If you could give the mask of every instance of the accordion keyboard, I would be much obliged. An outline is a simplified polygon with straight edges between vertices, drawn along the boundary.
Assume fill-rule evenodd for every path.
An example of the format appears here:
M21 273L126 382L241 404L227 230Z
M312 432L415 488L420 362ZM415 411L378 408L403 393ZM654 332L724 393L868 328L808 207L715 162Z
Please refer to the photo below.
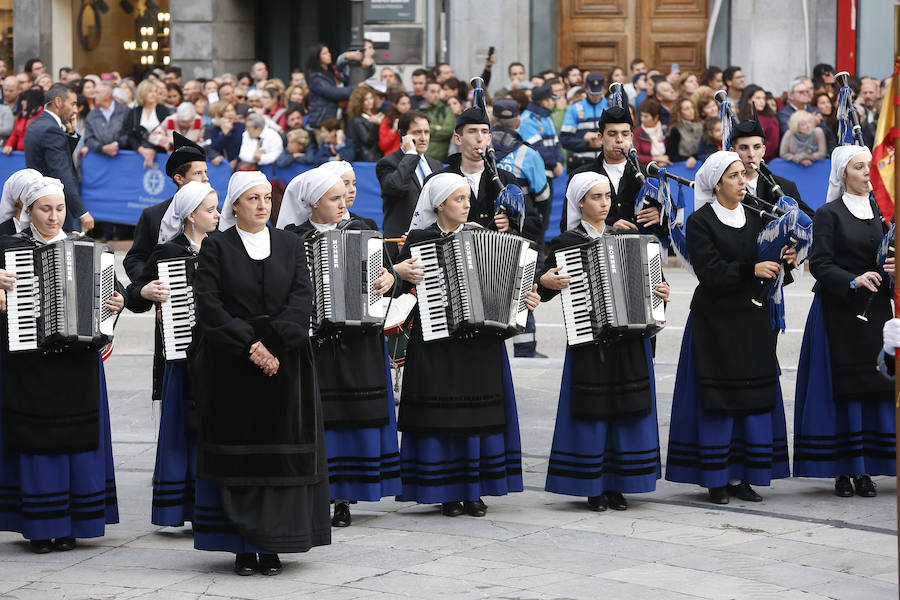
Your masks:
M193 270L195 263L180 259L158 262L158 275L160 280L170 287L170 297L160 305L162 322L164 354L167 361L187 359L187 350L192 341L192 332L195 321L195 311L192 278L188 272Z
M18 275L12 291L7 292L8 341L10 351L34 350L38 348L37 320L39 315L38 292L33 259L34 255L31 248L9 250L4 253L6 269Z

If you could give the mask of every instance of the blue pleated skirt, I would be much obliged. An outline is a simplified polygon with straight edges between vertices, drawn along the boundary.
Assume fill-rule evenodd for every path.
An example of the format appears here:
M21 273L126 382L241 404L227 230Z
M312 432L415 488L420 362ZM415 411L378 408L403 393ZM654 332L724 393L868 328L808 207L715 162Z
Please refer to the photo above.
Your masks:
M774 409L765 413L749 415L732 415L703 411L699 404L692 340L692 326L690 316L685 326L675 385L665 477L669 481L697 484L707 488L724 486L731 480L742 480L754 485L768 486L773 479L790 477L785 416L780 384Z
M797 375L794 429L794 475L800 477L835 477L841 475L896 475L896 461L895 452L896 434L894 402L890 394L867 401L834 402L832 392L831 361L821 299L817 295L812 304L806 324Z
M387 385L388 423L382 427L325 429L325 442L327 455L331 498L356 501L378 501L383 497L401 494L400 455L398 445L398 436L393 391L389 363L385 352L385 369Z
M162 386L162 406L153 482L151 521L154 525L167 526L180 526L193 519L194 507L197 445L195 438L187 434L185 428L185 396L184 391L185 363L171 363L166 363Z
M0 424L0 530L16 532L31 540L53 539L63 537L88 538L104 536L105 525L119 522L110 430L108 401L103 363L98 354L100 405L100 438L98 449L87 452L49 455L24 454L6 450L2 438L2 424Z
M513 383L505 345L502 345L503 390L506 415L506 430L502 433L467 436L451 436L417 435L404 432L401 440L400 457L402 480L402 491L397 497L397 501L414 501L420 503L438 503L454 501L474 501L483 496L500 496L523 490L520 436Z
M661 472L654 374L650 341L645 339L644 343L651 383L652 407L649 416L606 420L589 420L572 418L570 397L571 381L571 350L567 348L561 384L558 409L545 487L547 492L586 497L597 496L606 491L633 493L654 491Z

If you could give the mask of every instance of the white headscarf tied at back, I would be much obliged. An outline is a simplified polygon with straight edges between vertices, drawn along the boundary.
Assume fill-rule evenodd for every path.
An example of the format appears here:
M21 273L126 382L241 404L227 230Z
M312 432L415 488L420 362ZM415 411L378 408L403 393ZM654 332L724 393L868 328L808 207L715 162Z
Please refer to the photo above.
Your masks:
M717 151L709 156L696 173L694 184L694 210L701 208L704 204L715 202L714 188L730 165L741 160L737 153L726 151Z
M184 221L203 201L211 193L216 193L210 184L196 181L190 181L176 192L162 219L157 243L161 244L171 240L182 232L184 228Z
M41 177L30 182L25 188L21 196L23 207L20 222L24 230L31 224L31 216L27 210L35 201L46 196L55 195L64 197L64 186L60 180L52 177Z
M582 211L578 204L588 191L597 184L605 182L609 185L610 181L606 176L592 171L576 173L569 182L566 192L566 230L570 230L578 226L582 219Z
M341 182L340 177L331 169L325 169L324 165L300 174L293 179L286 187L276 227L282 229L290 225L300 225L306 222L310 217L312 208L331 187Z
M847 166L852 158L860 154L866 154L871 162L871 153L866 147L855 145L843 145L835 148L832 153L831 158L831 168L827 193L826 202L830 202L841 198L846 191L846 185L843 177L845 173Z
M236 224L236 219L232 204L239 199L241 195L251 188L258 185L265 185L270 192L271 190L271 184L263 173L259 171L238 171L233 174L229 181L226 197L221 211L221 215L218 227L220 231L225 231Z
M421 191L408 230L425 229L437 221L437 207L443 203L453 192L462 187L469 185L467 179L454 173L438 173L427 180Z
M34 169L22 169L11 174L4 184L2 191L2 197L0 197L0 223L4 222L16 215L17 209L16 202L19 200L26 188L30 183L43 177L40 172Z
M322 164L319 168L333 172L339 177L348 172L353 172L353 168L350 162L340 160L342 161L329 161Z

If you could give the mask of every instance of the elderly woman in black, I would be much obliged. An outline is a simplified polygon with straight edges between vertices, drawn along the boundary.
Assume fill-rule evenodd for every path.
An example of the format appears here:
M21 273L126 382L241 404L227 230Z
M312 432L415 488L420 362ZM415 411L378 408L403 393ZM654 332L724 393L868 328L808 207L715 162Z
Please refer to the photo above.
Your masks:
M235 172L230 181L219 225L222 234L207 239L200 254L195 289L197 308L197 347L193 357L195 390L199 400L200 422L194 531L196 549L235 552L235 570L239 575L278 574L282 570L277 552L305 552L311 547L330 543L329 498L321 411L308 332L313 308L311 286L303 243L296 235L266 226L271 212L271 185L261 172Z

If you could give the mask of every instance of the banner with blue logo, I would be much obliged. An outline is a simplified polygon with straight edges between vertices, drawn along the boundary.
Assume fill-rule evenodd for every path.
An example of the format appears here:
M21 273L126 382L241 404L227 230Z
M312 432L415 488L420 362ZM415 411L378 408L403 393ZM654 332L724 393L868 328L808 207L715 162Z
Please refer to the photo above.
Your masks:
M135 224L143 209L173 196L177 187L164 172L167 155L158 155L152 168L144 169L142 156L132 151L120 151L116 157L111 158L101 153L90 152L82 159L81 168L82 177L81 188L82 199L95 220L126 224ZM776 158L768 165L773 172L796 183L803 200L813 208L817 208L824 203L830 166L830 160L817 161L808 168ZM354 163L353 167L357 178L357 199L351 210L360 216L373 219L380 228L382 220L382 202L379 185L375 173L375 163ZM553 180L553 205L547 233L548 240L558 235L568 176L565 172ZM220 203L224 201L231 172L227 161L217 166L208 162L208 174L210 183L218 192ZM297 175L311 168L307 165L296 164L282 170L271 165L260 169L271 180L280 180L286 185ZM5 181L12 172L25 168L24 153L14 152L7 156L0 154L0 181ZM688 169L683 162L668 167L670 172L693 180L699 164L693 169ZM685 217L693 211L693 190L684 187ZM672 183L673 197L677 197L677 185Z

